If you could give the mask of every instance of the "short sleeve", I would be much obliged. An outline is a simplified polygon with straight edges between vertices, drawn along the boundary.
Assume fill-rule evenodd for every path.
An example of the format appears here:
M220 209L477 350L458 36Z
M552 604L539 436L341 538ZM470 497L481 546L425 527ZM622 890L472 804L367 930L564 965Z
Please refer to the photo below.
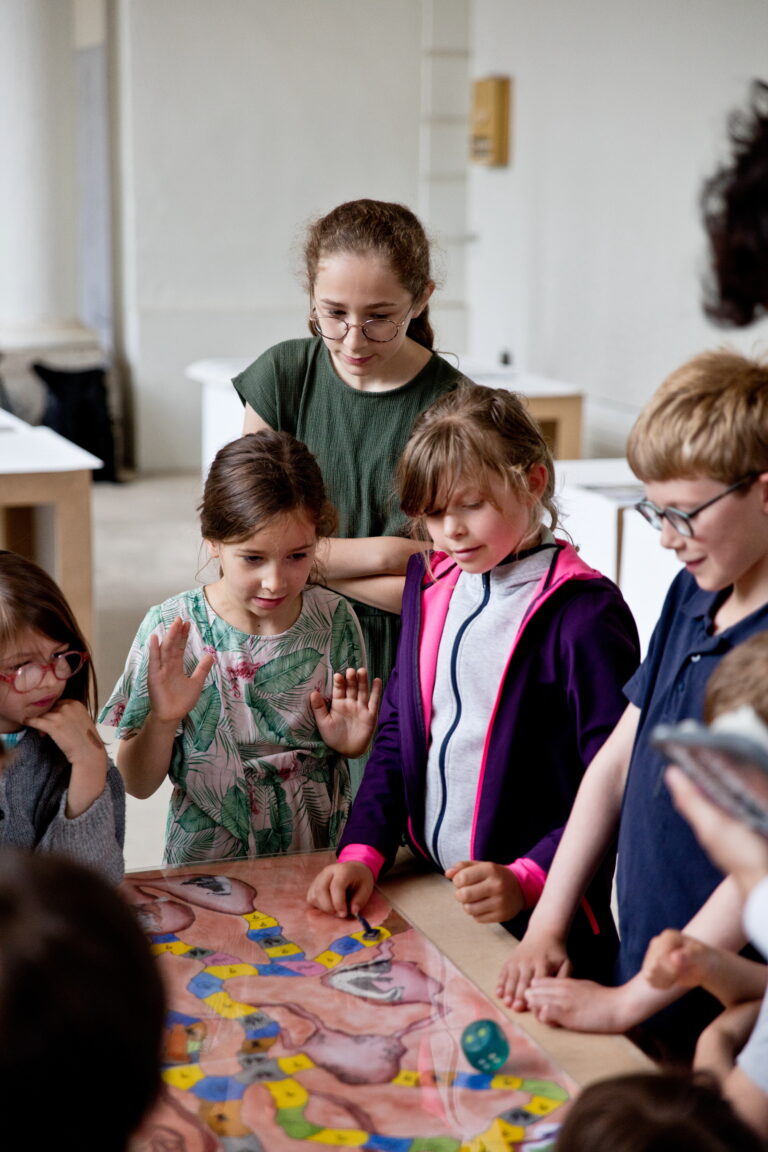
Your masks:
M299 339L284 342L268 349L242 372L233 378L232 382L243 403L248 404L271 428L297 435L297 422L302 406L302 398L308 372L317 353L318 340Z

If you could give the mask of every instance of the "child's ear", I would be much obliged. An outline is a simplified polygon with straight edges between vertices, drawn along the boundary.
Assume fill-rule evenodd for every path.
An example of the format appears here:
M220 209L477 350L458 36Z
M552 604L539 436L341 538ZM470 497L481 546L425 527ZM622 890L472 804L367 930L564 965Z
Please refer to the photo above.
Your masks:
M549 473L546 465L542 463L538 463L531 466L527 474L528 487L531 495L537 499L541 497L546 489L549 477Z
M206 539L204 542L208 549L209 559L218 559L220 555L219 546L219 542L214 540Z
M436 286L434 281L430 281L418 300L414 302L413 309L413 317L419 316L428 303L434 291Z
M756 483L760 485L761 503L765 512L768 513L768 472L763 472L758 475Z

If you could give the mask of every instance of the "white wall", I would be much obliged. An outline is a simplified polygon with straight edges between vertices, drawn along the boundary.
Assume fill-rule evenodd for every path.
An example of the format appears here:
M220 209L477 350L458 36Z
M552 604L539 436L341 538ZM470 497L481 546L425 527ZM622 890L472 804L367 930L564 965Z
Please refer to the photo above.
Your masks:
M306 220L343 200L365 195L417 204L420 101L421 8L414 0L321 0L215 0L118 0L118 19L125 350L132 372L137 418L138 463L145 468L195 468L200 454L199 396L182 371L191 360L218 355L256 355L271 343L305 332L306 299L294 271L298 261L291 252Z
M471 303L469 348L474 356L494 359L502 349L512 348L517 363L532 371L578 384L588 392L589 447L619 453L635 414L667 373L700 349L728 341L747 352L759 343L768 351L768 321L738 334L714 328L701 315L699 279L707 255L696 200L702 180L726 154L726 112L745 101L749 79L768 74L768 4L763 0L505 0L473 0L471 24L471 73L475 77L499 71L515 77L512 160L508 169L472 169L469 186L470 226L476 240L468 255L467 294Z

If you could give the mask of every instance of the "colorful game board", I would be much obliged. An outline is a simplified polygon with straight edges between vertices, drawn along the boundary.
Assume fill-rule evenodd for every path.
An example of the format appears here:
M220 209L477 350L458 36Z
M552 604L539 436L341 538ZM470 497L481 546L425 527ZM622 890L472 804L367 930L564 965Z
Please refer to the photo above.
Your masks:
M548 1149L575 1086L445 957L376 893L365 911L375 932L308 908L304 897L313 875L330 860L326 853L151 872L131 876L124 886L150 937L169 990L170 1008L166 1038L164 1098L142 1130L136 1148L142 1152L306 1152L319 1148L361 1148L373 1152L500 1152ZM511 1051L505 1065L493 1074L478 1072L467 1060L459 1043L465 1026L481 1019L492 1019L503 1029Z

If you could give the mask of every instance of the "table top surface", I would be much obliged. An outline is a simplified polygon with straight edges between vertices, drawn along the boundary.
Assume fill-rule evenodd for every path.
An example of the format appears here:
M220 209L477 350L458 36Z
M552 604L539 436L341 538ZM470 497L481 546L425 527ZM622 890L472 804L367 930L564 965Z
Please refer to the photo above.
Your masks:
M558 1067L580 1085L620 1073L649 1070L654 1066L639 1049L623 1036L582 1034L541 1024L528 1013L516 1013L505 1008L495 997L495 986L502 965L516 945L515 939L499 925L478 924L468 918L454 897L452 885L441 875L426 868L403 848L395 866L377 887L386 900L465 974L488 998L502 1015L507 1017L526 1033ZM158 869L152 873L165 879L197 873L216 873L217 864ZM312 853L297 857L302 863L298 871L306 870L306 863L316 857L319 868L334 857L329 853ZM249 878L248 868L263 867L263 860L233 862L243 879ZM147 869L130 874L125 878L134 882L139 875L147 876ZM339 931L351 922L338 921Z
M30 425L0 408L0 475L7 475L92 470L101 467L103 463L100 459L69 441L48 427Z
M530 1013L516 1013L504 1007L495 996L496 983L502 965L516 946L516 940L498 924L479 924L471 921L453 896L452 886L441 874L423 869L403 850L396 866L379 885L381 891L397 910L425 935L494 1002L498 1009L531 1037L558 1066L582 1086L596 1080L619 1074L651 1070L655 1065L623 1035L610 1035L577 1033L539 1023Z

